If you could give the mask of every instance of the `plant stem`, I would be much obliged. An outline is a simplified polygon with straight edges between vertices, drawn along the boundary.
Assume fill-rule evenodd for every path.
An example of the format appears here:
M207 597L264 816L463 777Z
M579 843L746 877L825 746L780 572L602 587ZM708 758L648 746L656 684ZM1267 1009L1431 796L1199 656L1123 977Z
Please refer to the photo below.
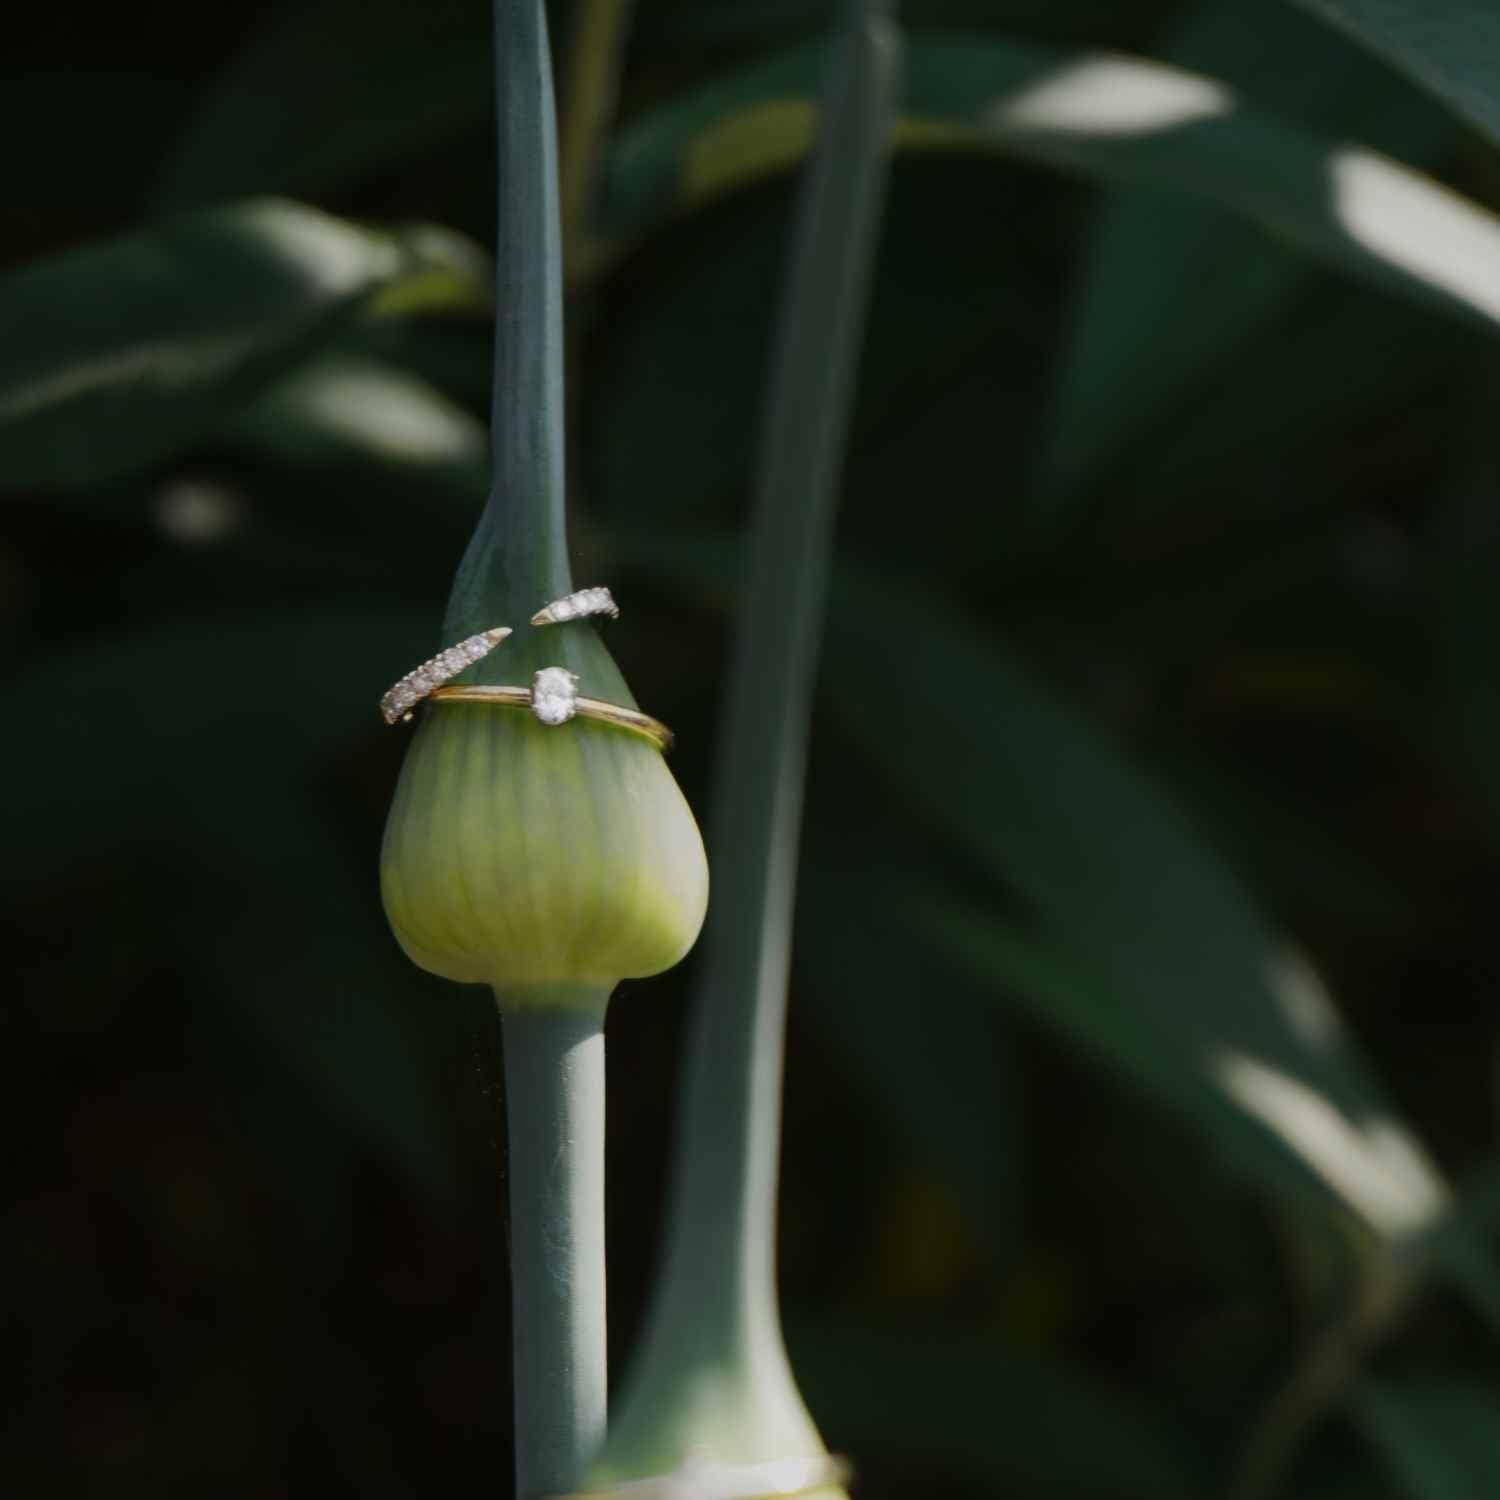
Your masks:
M581 693L633 707L635 699L593 630L580 623L563 632L523 629L534 610L573 589L566 532L563 279L557 171L557 133L548 31L543 0L493 0L497 127L498 214L496 244L496 319L491 418L492 480L488 501L458 570L447 607L443 637L448 643L497 625L509 625L517 632L496 652L460 676L463 683L523 683L542 665L560 665L578 674Z
M606 1410L606 1348L604 1177L605 1099L603 1017L606 994L595 1005L501 1004L507 1106L514 1369L514 1442L517 1500L564 1494L577 1487L604 1434Z
M822 1442L800 1399L784 1351L775 1284L776 1203L787 986L809 724L844 447L877 237L900 48L879 0L852 4L833 53L817 148L803 178L789 280L783 296L755 492L750 550L710 830L714 888L688 1042L664 1255L648 1325L618 1406L602 1466L611 1478L663 1472L698 1450L738 1463L820 1453Z
M498 622L521 625L514 617L572 589L566 538L562 286L554 102L547 23L542 0L494 0L497 143L496 319L491 400L491 487L487 505L461 564L450 598L444 636L454 640Z
M838 42L839 60L824 100L824 127L801 188L797 238L777 332L744 591L747 609L739 629L713 816L714 849L728 854L715 866L715 896L703 949L702 995L695 1009L688 1062L672 1241L665 1283L687 1274L687 1259L713 1265L744 1326L775 1320L774 1231L786 993L812 693L821 635L837 495L879 216L895 66L893 44L875 20L887 6L852 6L854 21Z

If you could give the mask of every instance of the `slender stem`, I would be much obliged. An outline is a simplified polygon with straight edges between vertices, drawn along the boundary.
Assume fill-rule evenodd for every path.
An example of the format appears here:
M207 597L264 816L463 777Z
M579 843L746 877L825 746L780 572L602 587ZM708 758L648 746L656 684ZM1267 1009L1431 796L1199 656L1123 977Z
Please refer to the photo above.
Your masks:
M693 1279L689 1263L708 1264L739 1327L775 1326L774 1233L786 993L809 728L840 474L880 208L895 65L893 42L878 22L887 5L853 5L824 98L824 127L801 187L796 245L777 330L743 597L747 606L738 636L711 830L719 859L689 1053L666 1285Z
M587 237L587 217L601 147L618 88L623 51L634 0L579 0L568 69L561 147L561 186L563 243L568 269L573 271Z
M606 1349L604 1171L605 1094L602 994L597 1005L501 1005L507 1105L512 1279L516 1493L519 1500L564 1494L578 1487L604 1434L606 1410Z
M710 831L714 886L684 1068L666 1244L647 1325L620 1397L596 1477L609 1481L667 1472L703 1452L736 1462L815 1454L823 1444L795 1386L782 1339L775 1285L776 1202L787 985L810 714L843 453L875 247L900 51L880 0L855 0L834 49L817 148L802 183L788 284L782 303L753 509L752 535Z

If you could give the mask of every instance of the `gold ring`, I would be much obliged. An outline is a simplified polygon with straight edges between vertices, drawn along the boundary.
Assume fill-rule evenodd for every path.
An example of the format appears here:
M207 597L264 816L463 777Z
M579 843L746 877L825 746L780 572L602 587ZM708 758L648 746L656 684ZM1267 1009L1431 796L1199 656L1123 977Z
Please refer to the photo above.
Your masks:
M648 740L663 752L671 748L674 738L672 731L660 721L637 710L595 699L580 696L572 700L574 714L619 727ZM532 689L519 686L459 685L439 687L429 695L431 701L485 702L533 708Z
M673 1472L643 1479L624 1481L603 1490L580 1491L550 1500L791 1500L827 1487L846 1485L852 1476L852 1465L839 1455L821 1455L814 1457L781 1460L745 1465L727 1465L692 1456Z

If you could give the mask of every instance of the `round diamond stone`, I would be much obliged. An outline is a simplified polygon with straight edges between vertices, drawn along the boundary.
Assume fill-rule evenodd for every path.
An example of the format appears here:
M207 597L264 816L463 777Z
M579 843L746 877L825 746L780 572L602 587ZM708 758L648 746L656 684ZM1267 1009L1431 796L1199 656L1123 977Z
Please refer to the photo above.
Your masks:
M531 693L531 707L536 718L544 724L556 726L564 723L575 717L577 702L577 676L562 667L547 667L537 671L534 676Z

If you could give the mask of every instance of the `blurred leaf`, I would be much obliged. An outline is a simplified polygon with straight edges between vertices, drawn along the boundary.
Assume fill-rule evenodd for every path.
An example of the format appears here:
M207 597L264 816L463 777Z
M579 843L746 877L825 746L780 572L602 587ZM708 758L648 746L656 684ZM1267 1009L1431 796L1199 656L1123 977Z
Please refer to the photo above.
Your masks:
M1055 495L1053 506L1128 434L1188 389L1204 368L1223 362L1281 306L1308 274L1305 261L1219 207L1153 191L1134 190L1106 197L1086 251L1057 383L1043 483ZM1268 8L1254 0L1222 0L1194 10L1164 44L1165 61L1215 77L1265 111L1351 139L1369 140L1372 128L1401 156L1429 156L1444 132L1440 114L1342 41L1319 32L1318 25L1286 7Z
M888 902L897 919L910 924L964 974L1002 990L1087 1059L1186 1120L1241 1167L1279 1190L1301 1191L1314 1179L1383 1234L1403 1240L1434 1224L1450 1195L1420 1144L1394 1116L1357 1054L1320 979L1304 957L1270 929L1251 895L1184 813L1095 728L1058 702L997 644L966 631L938 602L895 577L845 565L837 574L824 677L840 687L827 703L849 746L945 830L953 845L1019 895L1040 926L1024 934L1014 920L911 884ZM664 573L727 584L729 552L720 542L679 537L635 545L617 536L621 554Z
M1428 1273L1446 1282L1482 1320L1493 1338L1500 1339L1500 1263L1476 1232L1476 1227L1460 1212L1443 1222L1421 1247L1421 1264Z
M416 523L415 503L448 505L460 542L487 495L487 440L483 423L423 379L382 361L339 353L300 368L237 413L217 435L232 447L272 460L307 477L337 475L339 491L349 495L354 506L367 510L372 489L407 501L400 515L408 527Z
M870 1113L889 1129L892 1146L953 1188L976 1230L985 1236L999 1261L1011 1254L1023 1234L1021 1115L1025 1088L1002 1017L985 992L951 972L935 971L921 944L885 917L907 897L911 873L887 869L875 847L855 851L832 843L809 847L799 875L798 929L817 936L796 948L794 992L797 1006L812 1018L844 1060L869 1102Z
M1363 1380L1352 1396L1352 1411L1363 1438L1402 1486L1402 1494L1412 1500L1489 1500L1500 1492L1500 1382L1481 1382L1438 1376L1397 1380Z
M971 158L901 163L894 175L883 230L851 444L841 534L875 548L897 533L911 565L979 571L994 557L995 496L1010 482L990 467L994 451L1025 451L1040 423L1041 382L1054 336L1058 233L1071 230L1073 215L1045 181L996 172L987 161ZM601 291L601 315L582 406L583 487L591 505L616 525L654 531L738 524L751 463L755 416L769 351L764 307L772 295L789 206L787 194L774 188L751 192L666 232ZM944 522L912 531L904 525L912 493L927 493ZM946 483L931 488L932 453L944 453ZM1014 357L994 359L1000 345Z
M1205 828L1213 828L1264 893L1275 894L1286 907L1330 913L1364 926L1394 923L1410 900L1410 884L1395 872L1373 869L1338 841L1337 833L1327 825L1308 821L1304 804L1290 796L1283 782L1222 752L1210 756L1192 744L1153 753L1153 768L1168 779L1180 797Z
M1500 1265L1493 1247L1500 1234L1500 1160L1493 1159L1461 1179L1458 1190L1448 1209L1408 1247L1414 1260L1443 1279L1476 1311L1496 1338L1500 1340Z
M969 634L938 605L890 579L846 571L840 581L828 669L841 688L829 705L853 746L927 809L958 847L1023 897L1062 968L1062 980L1012 967L1012 979L1034 988L1037 1003L1078 1006L1079 976L1099 987L1083 1021L1116 1061L1160 1092L1197 1090L1210 1080L1382 1233L1406 1234L1431 1221L1446 1191L1414 1140L1395 1121L1349 1045L1335 1011L1312 970L1273 935L1249 893L1183 814L1092 727L1055 701L1000 649Z
M761 42L767 38L811 30L824 31L836 21L840 0L664 0L644 7L639 30L639 44L660 47L690 43L708 43L720 46Z
M938 902L931 893L907 892L904 903L908 921L944 963L974 982L1001 993L1039 1028L1056 1037L1075 1058L1131 1091L1145 1096L1212 1147L1214 1152L1244 1175L1257 1178L1277 1192L1303 1190L1308 1180L1285 1153L1252 1126L1215 1084L1190 1045L1141 1016L1086 961L1066 952L1061 944L1025 935L989 911Z
M1489 355L1488 343L1477 330L1433 318L1415 304L1377 297L1369 288L1316 273L1227 361L1206 369L1157 423L1144 422L1109 473L1112 507L1090 512L1091 521L1120 533L1173 516L1207 519L1245 513L1291 526L1291 515L1345 510L1351 485L1426 483L1425 474L1406 475L1427 444L1440 460L1449 417L1472 359ZM1163 623L1173 615L1169 595L1160 596ZM1100 548L1100 565L1115 566L1115 552Z
M1464 1177L1460 1183L1461 1197L1460 1202L1464 1215L1480 1234L1491 1239L1500 1238L1500 1157L1493 1157Z
M277 1065L290 1068L329 1112L340 1117L398 1164L423 1189L445 1195L455 1188L454 1164L425 1034L410 1003L418 987L408 982L367 878L330 836L329 821L309 797L299 809L263 807L254 840L269 853L276 829L282 836L280 857L255 859L222 883L212 881L206 861L198 865L202 890L185 910L163 912L200 979L202 1001L229 1008L242 1039Z
M1153 63L1112 56L1074 55L994 42L985 36L914 43L904 123L898 139L919 150L989 151L1089 176L1172 189L1218 204L1342 272L1494 324L1500 316L1500 222L1484 210L1378 153L1325 141L1244 106L1218 81ZM715 81L631 124L617 140L603 197L600 230L612 250L639 237L659 218L686 211L794 163L806 148L814 118L809 93L820 50L805 47Z
M479 296L455 235L420 229L400 235L365 229L290 202L267 200L204 213L71 252L22 268L0 280L0 488L88 484L145 467L181 450L282 370L325 344L360 309L381 310L381 297L408 296L418 304Z
M286 1056L327 1100L429 1187L449 1185L451 1166L421 1042L393 976L406 974L381 919L372 877L363 880L336 836L320 781L353 736L379 730L375 705L394 664L416 659L428 648L433 620L409 611L327 609L185 622L41 658L4 689L3 704L28 730L11 743L7 768L31 789L8 823L7 883L40 885L101 860L127 860L143 879L159 875L163 922L208 982L204 995L229 1000L254 1043ZM160 873L192 869L192 885L180 898Z
M430 653L435 621L424 612L386 607L242 611L223 618L200 616L36 656L0 693L0 709L27 728L9 746L8 766L30 793L9 819L6 882L43 880L100 853L154 848L169 856L180 842L241 862L258 849L286 855L282 817L266 822L268 807L284 806L289 789L305 788L351 738L379 730L378 703L396 665Z
M459 137L483 130L493 106L488 64L490 17L483 0L435 0L417 11L391 0L315 0L280 6L246 48L206 88L197 109L160 168L153 199L158 207L182 206L250 193L318 194L403 165ZM645 5L636 30L638 62L648 68L680 63L686 49L744 47L824 30L839 8L832 0L678 0L674 5ZM906 6L910 24L979 24L1002 19L1010 30L1111 38L1141 33L1168 6L1169 0L1009 0L1004 17L993 17L987 0L931 0Z
M1489 0L1297 0L1303 6L1367 45L1398 69L1445 102L1494 141L1500 142L1500 13Z
M315 194L407 160L458 132L480 128L492 106L489 9L483 0L430 0L418 11L390 0L317 0L313 3L283 5L245 51L233 60L205 92L200 106L160 170L155 199L158 206L171 207L264 192Z
M774 289L783 257L784 219L750 212L729 215L727 225L708 224L689 254L674 257L668 272L631 291L602 334L606 346L583 401L584 436L579 448L591 501L618 516L622 534L643 524L717 515L726 495L744 493L753 461L755 416L765 373L768 336L763 310Z
M897 1327L797 1319L789 1327L793 1354L813 1408L833 1444L873 1465L905 1461L964 1477L1007 1494L1107 1496L1119 1500L1194 1496L1202 1493L1165 1426L1126 1392L1113 1390L1078 1367L1005 1348L993 1334L928 1325Z

